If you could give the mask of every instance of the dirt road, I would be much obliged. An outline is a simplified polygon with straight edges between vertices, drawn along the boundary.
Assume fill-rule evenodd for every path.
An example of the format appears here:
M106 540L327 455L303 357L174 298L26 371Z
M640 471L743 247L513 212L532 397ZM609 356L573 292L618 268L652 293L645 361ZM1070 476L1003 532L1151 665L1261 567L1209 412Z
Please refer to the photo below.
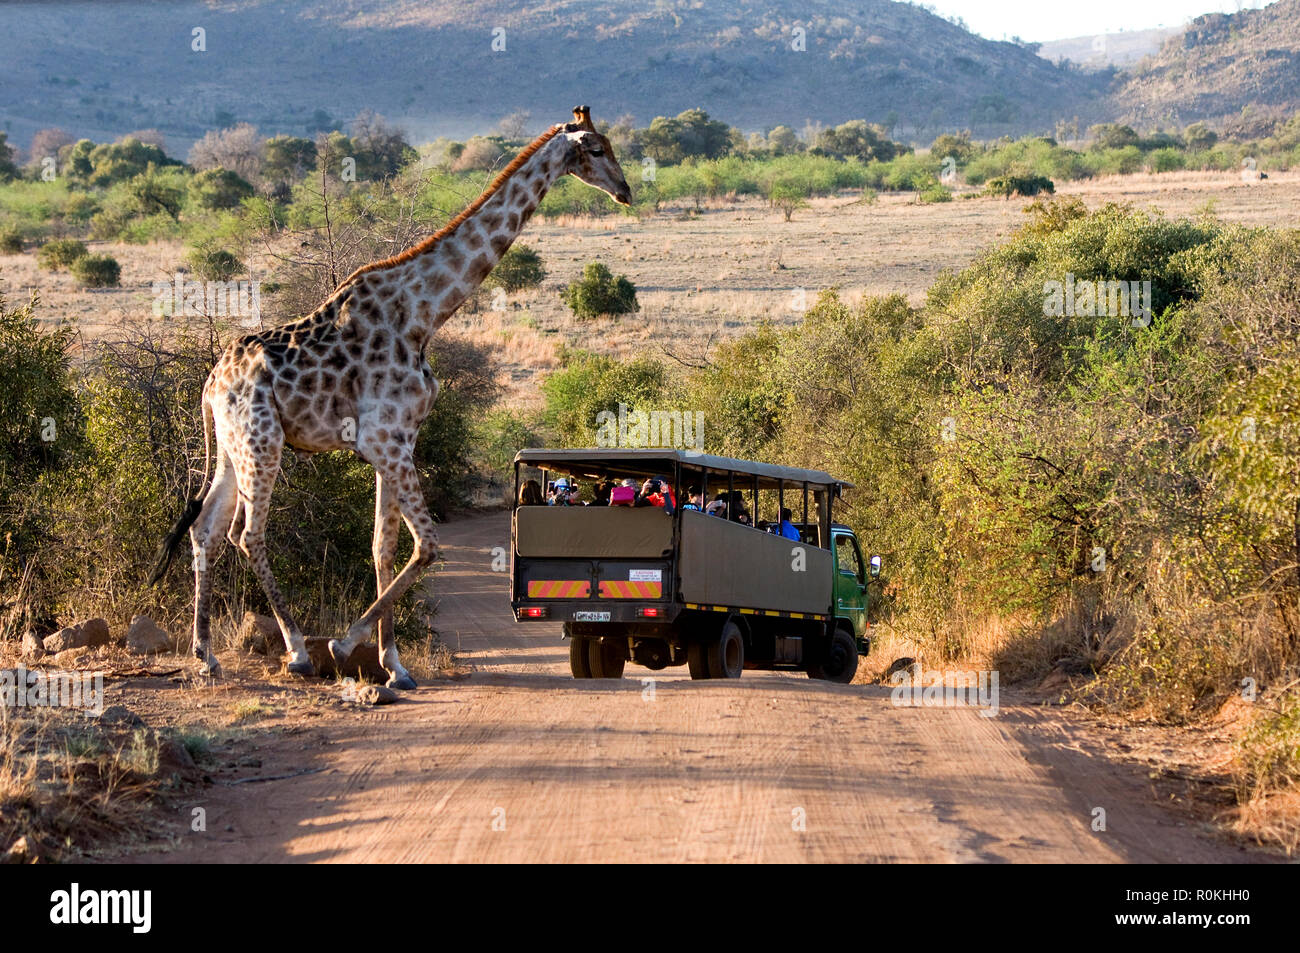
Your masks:
M835 686L791 675L748 672L737 682L691 682L679 668L656 674L631 665L623 682L574 682L557 624L516 625L509 614L506 575L492 572L492 547L508 544L506 516L478 517L442 527L446 565L432 583L441 601L436 625L474 672L469 679L423 687L401 702L322 729L303 755L317 772L260 784L213 788L203 795L210 833L140 860L275 862L601 861L1216 862L1251 858L1187 818L1159 806L1139 768L1111 762L1090 747L1088 734L1057 711L1006 703L997 717L983 717L974 709L896 708L883 686ZM271 776L279 767L272 750L260 769ZM1105 810L1105 831L1092 830L1097 808Z

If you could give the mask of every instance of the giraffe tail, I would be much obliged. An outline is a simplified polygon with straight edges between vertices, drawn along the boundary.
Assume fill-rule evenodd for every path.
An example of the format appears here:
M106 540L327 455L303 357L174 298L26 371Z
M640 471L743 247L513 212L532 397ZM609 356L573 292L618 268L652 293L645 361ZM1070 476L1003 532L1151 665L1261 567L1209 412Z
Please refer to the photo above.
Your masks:
M154 571L150 578L149 585L156 585L164 576L182 540L190 527L199 517L208 488L209 472L213 426L212 412L205 395L202 403L205 449L205 462L203 483L197 496L188 502L182 514L170 532L164 539L160 547Z

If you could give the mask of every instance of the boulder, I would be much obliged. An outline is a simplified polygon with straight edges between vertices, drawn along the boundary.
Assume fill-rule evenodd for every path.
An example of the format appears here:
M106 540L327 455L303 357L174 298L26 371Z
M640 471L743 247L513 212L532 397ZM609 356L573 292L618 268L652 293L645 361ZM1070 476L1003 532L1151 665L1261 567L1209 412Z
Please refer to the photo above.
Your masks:
M91 654L94 650L85 646L75 648L71 648L55 653L47 659L42 660L51 662L56 666L62 668L70 668L75 667L77 662L83 657Z
M171 636L146 616L136 616L132 620L125 637L125 646L131 653L140 655L153 654L172 650L175 643Z
M276 620L271 617L248 611L243 616L238 633L238 643L243 650L277 658L285 652L284 640Z
M46 654L42 641L33 630L27 630L23 636L21 646L22 658L26 661L38 661Z
M48 653L57 654L67 650L85 647L86 643L80 626L75 625L63 628L43 638L43 648Z
M400 696L394 691L382 685L365 685L358 691L357 696L362 703L370 705L380 705L391 704L399 701Z
M81 646L96 647L110 644L111 636L108 622L102 618L94 618L79 624L82 639Z
M306 640L309 655L320 676L325 678L352 677L359 680L385 682L389 676L379 663L378 644L373 642L360 645L355 648L342 671L338 671L327 647L329 639L322 637L313 637Z
M107 708L99 715L99 720L102 724L122 726L130 729L145 727L145 721L138 715L123 705L115 705Z

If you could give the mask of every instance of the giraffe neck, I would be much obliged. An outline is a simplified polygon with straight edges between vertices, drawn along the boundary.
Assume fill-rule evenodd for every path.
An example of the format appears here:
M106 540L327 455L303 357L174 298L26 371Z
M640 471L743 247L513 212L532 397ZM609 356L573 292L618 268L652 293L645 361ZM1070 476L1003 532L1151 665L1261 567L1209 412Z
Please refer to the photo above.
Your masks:
M431 247L396 267L402 283L417 305L421 318L436 330L479 286L517 237L553 183L566 172L567 139L556 135L534 154L479 208L454 230Z

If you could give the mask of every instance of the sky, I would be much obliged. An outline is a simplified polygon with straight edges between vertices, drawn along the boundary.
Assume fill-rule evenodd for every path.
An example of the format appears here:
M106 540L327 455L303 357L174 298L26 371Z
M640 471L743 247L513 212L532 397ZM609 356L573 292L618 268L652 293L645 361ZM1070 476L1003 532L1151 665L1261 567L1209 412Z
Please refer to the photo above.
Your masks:
M1063 3L1058 0L919 0L922 4L931 7L944 17L962 17L970 30L985 37L998 40L1017 36L1026 41L1041 41L1165 26L1178 26L1197 16L1212 12L1232 13L1246 7L1255 8L1267 5L1266 0L1089 0L1085 3Z

